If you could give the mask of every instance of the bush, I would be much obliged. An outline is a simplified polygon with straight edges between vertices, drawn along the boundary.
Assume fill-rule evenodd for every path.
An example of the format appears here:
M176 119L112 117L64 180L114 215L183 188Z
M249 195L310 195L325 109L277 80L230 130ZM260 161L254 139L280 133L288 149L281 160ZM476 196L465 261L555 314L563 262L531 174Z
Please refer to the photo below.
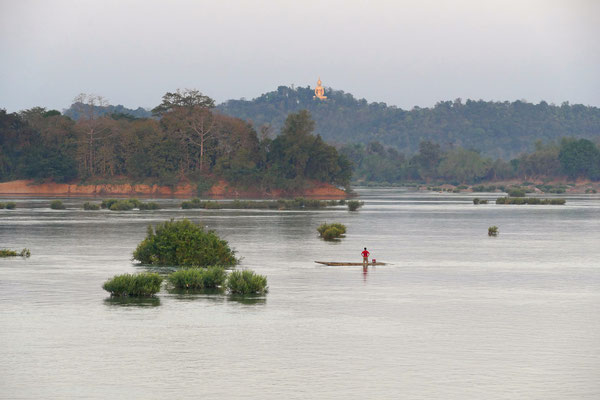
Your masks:
M473 200L473 204L476 205L480 204L480 199L478 198L474 198Z
M150 296L160 291L161 284L163 279L158 273L140 273L138 274L124 274L115 276L103 284L103 289L111 293L112 296L134 296L138 297L143 296Z
M66 208L61 200L55 200L50 203L50 208L54 210L63 210Z
M203 227L195 224L186 219L178 221L171 220L158 225L155 230L149 225L146 237L137 247L133 254L133 258L145 264L191 266L208 266L212 265L225 266L234 266L238 261L234 255L234 251L230 249L227 241L221 239L212 231L205 231Z
M264 294L268 292L267 279L265 276L257 274L249 270L242 271L234 271L227 277L227 287L232 294L239 294L243 295L256 294Z
M346 226L340 223L335 223L329 224L325 223L318 226L317 230L322 238L326 240L332 240L340 237L346 233Z
M18 254L17 251L12 250L8 249L0 249L0 258L9 257L13 257L20 256L26 258L30 257L31 253L29 249L25 248L20 252Z
M176 288L191 289L208 289L222 287L225 283L227 276L223 267L209 267L207 268L191 268L181 269L170 274L168 278L169 282Z
M488 229L488 236L497 236L499 232L498 231L498 227L496 226L490 226Z
M509 188L507 192L510 198L511 197L525 197L526 193L524 189L518 188Z
M566 199L556 199L558 198L550 199L546 199L534 197L528 198L523 197L513 198L505 197L501 197L496 200L496 204L519 205L529 204L530 205L562 205L566 204Z
M106 199L108 200L103 200L101 203L101 208L106 209L110 209L111 206L119 200L115 199Z
M4 209L5 207L5 203L0 202L0 209Z
M100 209L100 205L88 202L85 202L83 205L83 209L86 210L98 210Z
M16 208L16 203L14 202L8 202L5 204L5 208L9 210L12 210Z
M347 202L348 210L351 211L356 211L356 210L364 205L364 202L355 200L351 200Z
M135 207L135 203L129 200L116 200L118 201L112 203L108 208L112 211L127 211L131 210Z

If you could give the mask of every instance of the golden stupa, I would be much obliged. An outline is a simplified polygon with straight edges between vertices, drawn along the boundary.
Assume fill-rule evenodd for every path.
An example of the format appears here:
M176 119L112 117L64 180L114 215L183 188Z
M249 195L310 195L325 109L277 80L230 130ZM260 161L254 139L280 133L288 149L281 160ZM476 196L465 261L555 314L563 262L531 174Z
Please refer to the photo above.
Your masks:
M313 98L317 98L321 100L324 100L328 98L325 96L324 95L325 91L323 87L322 88L322 83L319 77L317 84L317 86L314 91L315 95Z

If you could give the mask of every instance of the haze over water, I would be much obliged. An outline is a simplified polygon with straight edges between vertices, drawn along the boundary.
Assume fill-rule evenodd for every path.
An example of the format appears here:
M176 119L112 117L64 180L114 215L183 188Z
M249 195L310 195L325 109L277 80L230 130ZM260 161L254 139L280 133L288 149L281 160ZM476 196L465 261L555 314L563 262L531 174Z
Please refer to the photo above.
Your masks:
M85 199L65 199L66 211L49 210L50 199L19 198L16 211L0 210L0 248L31 248L31 259L0 259L0 398L172 398L275 399L364 398L525 399L600 399L600 268L600 197L596 195L566 196L566 206L528 206L472 205L472 196L412 193L397 189L358 190L366 205L354 214L342 207L316 211L179 210L179 200L161 200L164 210L117 212L80 210ZM147 225L182 216L201 222L227 239L243 259L240 268L249 268L268 276L270 291L264 298L242 301L224 295L182 294L163 289L156 300L126 302L110 300L100 285L115 274L146 270L130 261L132 250L144 238ZM356 261L365 245L377 260L392 264L363 271L361 267L327 267L314 264L315 260ZM341 222L348 226L347 238L334 244L317 239L316 228L322 222ZM495 238L487 237L487 227L497 224L501 234ZM497 198L496 193L477 197Z

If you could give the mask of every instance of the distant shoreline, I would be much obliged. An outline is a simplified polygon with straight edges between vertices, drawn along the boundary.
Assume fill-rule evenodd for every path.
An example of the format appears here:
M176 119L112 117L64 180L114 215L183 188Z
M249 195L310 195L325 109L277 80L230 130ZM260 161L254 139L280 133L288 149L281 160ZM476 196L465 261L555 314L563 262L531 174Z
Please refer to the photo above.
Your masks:
M286 191L275 189L268 191L260 189L242 189L231 185L224 181L217 182L199 197L197 185L188 183L183 183L173 186L127 183L82 184L74 183L36 183L32 180L16 180L7 182L0 182L0 196L13 196L18 195L48 197L90 197L125 196L179 198L201 197L214 198L286 198L299 196L326 199L343 199L349 197L346 192L330 184L324 183L314 183L308 188L295 191Z

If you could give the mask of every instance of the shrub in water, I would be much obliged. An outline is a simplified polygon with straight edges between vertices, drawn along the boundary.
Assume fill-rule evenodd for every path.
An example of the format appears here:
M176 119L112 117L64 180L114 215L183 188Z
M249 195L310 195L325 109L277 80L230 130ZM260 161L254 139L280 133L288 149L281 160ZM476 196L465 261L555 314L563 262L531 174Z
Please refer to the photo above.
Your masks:
M257 274L249 270L242 271L234 271L227 277L227 287L231 294L237 294L246 295L253 294L264 294L268 292L267 279L265 276Z
M103 284L103 289L111 293L112 296L150 296L160 291L161 284L163 279L158 273L140 273L138 274L128 274L118 275L107 281Z
M356 210L364 205L364 202L355 200L351 200L347 202L348 210L351 211L356 211Z
M318 226L317 230L322 238L326 240L332 240L340 237L346 233L346 226L340 223L335 223L329 224L325 223Z
M518 188L509 188L507 192L510 198L511 197L525 197L526 193L524 189Z
M100 205L88 202L85 202L83 205L83 209L86 210L98 210L100 209Z
M0 257L15 257L18 255L16 251L11 250L7 249L0 249Z
M103 200L101 203L101 208L106 209L110 209L111 206L119 200L115 199L106 199L108 200Z
M497 236L498 234L498 227L496 226L490 226L488 229L488 236Z
M16 208L16 203L14 202L8 202L5 204L5 208L11 210Z
M480 199L478 198L474 198L473 200L473 204L476 205L478 205L480 203Z
M192 266L207 266L211 265L232 266L238 262L227 242L211 231L205 231L203 227L195 224L186 219L178 221L171 220L158 225L155 230L149 225L146 238L138 246L133 254L134 259L146 264Z
M50 207L51 209L58 210L62 210L66 208L61 200L55 200L51 202Z
M523 197L515 198L503 197L496 200L496 204L521 205L527 204L532 205L562 205L566 204L566 199L546 199L534 197L528 198Z
M191 289L205 289L223 287L227 277L224 267L209 267L207 268L191 268L181 269L170 274L168 278L169 282L176 288Z
M0 209L1 209L5 208L5 204L1 202L0 203Z

